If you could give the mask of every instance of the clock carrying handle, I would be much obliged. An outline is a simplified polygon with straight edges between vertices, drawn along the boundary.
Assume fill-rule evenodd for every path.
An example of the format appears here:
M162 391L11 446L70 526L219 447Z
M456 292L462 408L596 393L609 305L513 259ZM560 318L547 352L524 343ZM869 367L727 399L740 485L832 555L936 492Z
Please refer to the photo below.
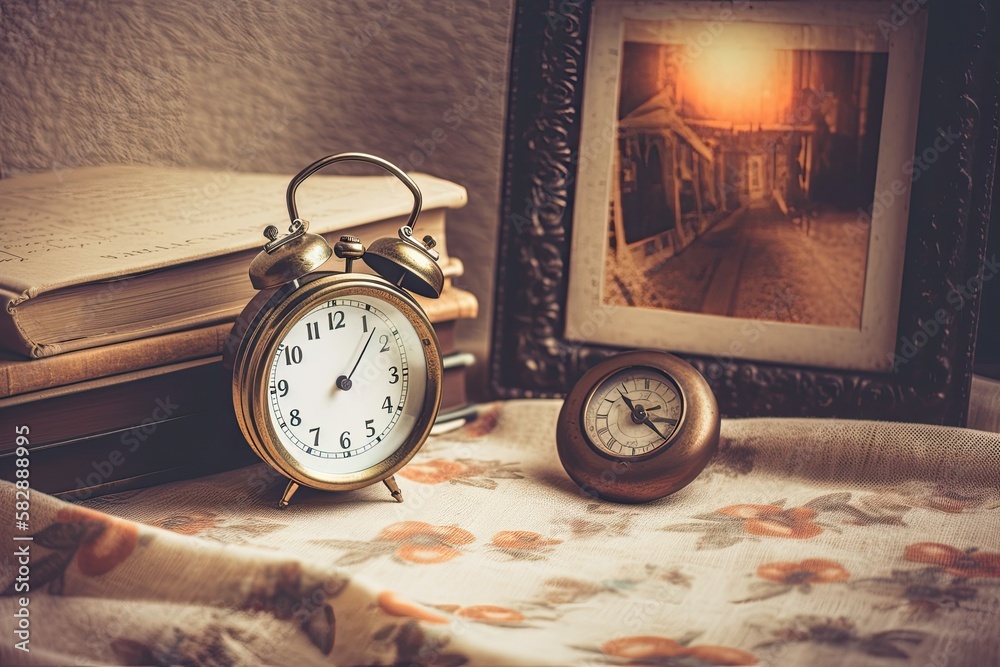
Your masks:
M337 162L346 161L355 161L369 163L377 166L397 177L410 191L414 198L414 205L409 218L405 226L409 228L411 233L422 207L422 195L417 185L408 175L395 165L379 157L363 153L343 153L324 157L314 162L303 169L291 180L287 189L286 198L289 216L293 224L299 219L295 200L295 196L298 186L306 179L317 171Z

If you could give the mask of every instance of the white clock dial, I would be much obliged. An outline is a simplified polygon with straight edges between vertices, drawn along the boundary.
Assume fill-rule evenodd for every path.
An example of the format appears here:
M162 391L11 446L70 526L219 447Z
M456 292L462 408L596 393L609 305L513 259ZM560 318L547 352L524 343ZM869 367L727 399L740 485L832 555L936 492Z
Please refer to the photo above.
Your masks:
M288 332L272 357L268 379L269 415L273 428L289 455L306 468L325 474L347 474L360 472L388 458L406 441L417 421L427 391L426 366L422 340L408 319L395 306L376 298L356 295L327 301L303 315Z
M632 366L610 375L595 388L584 409L583 422L585 432L592 445L602 452L617 457L644 456L662 448L669 443L682 418L684 401L675 382L660 370L643 366Z

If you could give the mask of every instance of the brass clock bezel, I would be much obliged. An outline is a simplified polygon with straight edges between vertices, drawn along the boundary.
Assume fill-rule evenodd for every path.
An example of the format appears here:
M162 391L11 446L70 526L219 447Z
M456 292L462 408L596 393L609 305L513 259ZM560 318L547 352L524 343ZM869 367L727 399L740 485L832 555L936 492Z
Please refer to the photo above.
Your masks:
M591 388L582 404L580 417L581 431L588 444L600 455L613 461L620 459L630 461L641 461L663 453L673 446L676 437L683 427L687 411L687 400L684 390L670 374L655 366L639 364L631 364L604 374ZM589 437L584 427L587 411L597 391L605 382L625 368L637 369L644 368L660 372L671 382L676 389L681 403L681 412L680 417L671 434L664 443L652 451L642 454L617 456L603 449Z
M245 438L260 458L289 479L304 486L329 491L353 490L385 480L409 462L429 435L440 405L442 386L442 369L439 344L432 325L417 303L406 293L380 277L354 273L313 273L296 283L288 283L272 291L259 293L260 307L255 313L250 307L234 326L234 336L242 332L237 349L232 353L232 396L237 420ZM399 310L414 328L423 344L421 351L425 359L427 384L424 398L416 423L404 442L392 455L370 467L354 473L335 474L316 471L300 463L282 442L268 415L268 379L271 362L279 344L302 316L323 302L352 296L365 296L386 302Z
M697 477L717 450L721 424L720 415L715 398L707 382L690 364L669 353L648 350L623 353L606 359L584 374L569 393L558 416L556 435L558 457L567 473L586 493L607 500L630 503L646 502L667 496L681 489ZM584 430L584 407L601 383L614 374L631 367L649 367L660 371L670 378L679 390L683 403L682 418L666 445L641 456L614 456L595 447Z

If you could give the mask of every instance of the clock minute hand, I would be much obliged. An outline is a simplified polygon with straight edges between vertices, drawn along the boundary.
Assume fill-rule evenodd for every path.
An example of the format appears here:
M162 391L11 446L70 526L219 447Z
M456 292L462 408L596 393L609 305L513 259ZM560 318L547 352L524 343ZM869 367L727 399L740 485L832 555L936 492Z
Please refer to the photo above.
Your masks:
M657 422L666 423L673 426L678 423L678 419L673 419L662 417L652 417L651 420Z
M642 423L646 425L656 433L660 437L666 441L666 437L660 431L650 420L648 416Z
M373 327L372 331L356 361L356 362L350 373L346 376L342 375L336 379L336 386L345 391L350 389L352 385L351 377L356 370L375 332L375 328Z

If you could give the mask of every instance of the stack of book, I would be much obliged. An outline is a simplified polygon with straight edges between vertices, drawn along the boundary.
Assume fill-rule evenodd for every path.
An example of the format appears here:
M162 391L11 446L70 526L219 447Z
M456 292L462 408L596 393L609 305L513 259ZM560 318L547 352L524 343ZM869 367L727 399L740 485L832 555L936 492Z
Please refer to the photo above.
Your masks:
M102 167L24 176L0 181L0 435L0 479L15 479L15 428L30 428L31 488L74 499L237 467L257 461L233 418L229 375L220 358L233 321L254 293L246 270L263 243L262 228L287 220L283 199L289 176L150 167ZM425 207L415 226L418 233L436 237L446 280L440 299L418 299L434 325L442 348L444 370L441 420L460 415L467 403L465 379L473 357L456 349L456 322L477 316L478 303L474 295L451 284L464 270L461 261L447 253L445 210L465 205L467 192L459 185L416 173ZM298 190L299 207L314 231L334 242L343 234L353 234L368 243L382 236L394 236L413 205L400 183L382 176L314 176ZM321 270L339 270L343 265L334 258Z

